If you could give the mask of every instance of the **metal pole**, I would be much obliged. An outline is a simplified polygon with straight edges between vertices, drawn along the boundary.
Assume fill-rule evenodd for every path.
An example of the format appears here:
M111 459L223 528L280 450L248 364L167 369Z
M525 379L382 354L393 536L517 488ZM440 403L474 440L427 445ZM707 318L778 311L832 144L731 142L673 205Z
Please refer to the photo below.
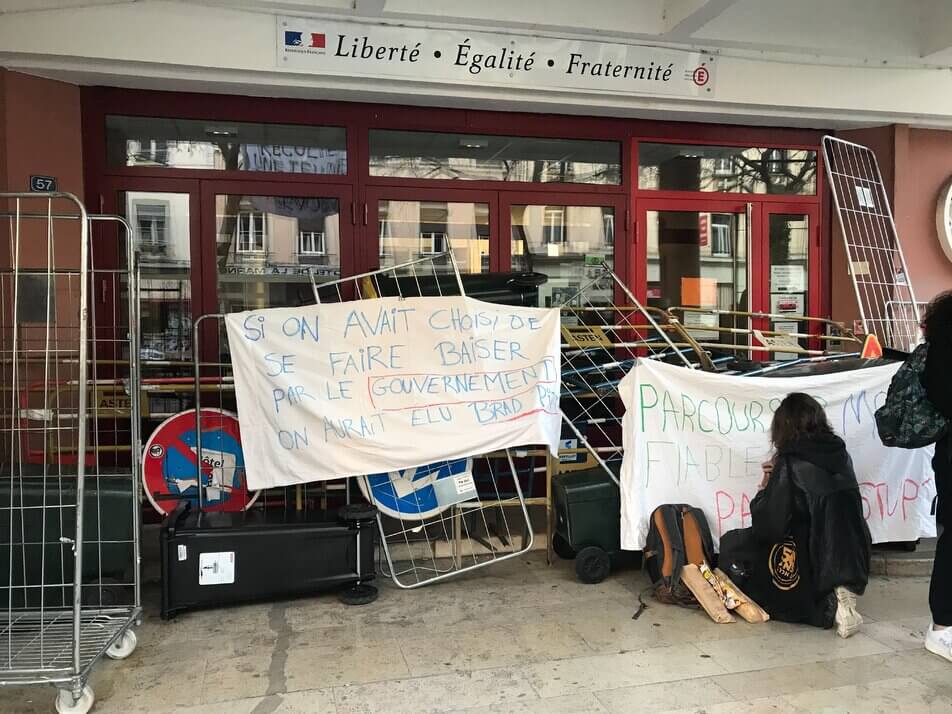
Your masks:
M80 227L81 250L79 271L80 279L80 291L78 373L79 394L78 398L77 473L76 496L76 534L74 542L73 629L73 661L74 675L78 676L82 670L81 653L81 621L83 562L83 525L86 442L87 437L88 379L88 305L89 295L88 274L90 246L89 241L89 223L85 207L77 197L69 193L50 193L50 206L55 197L75 202L81 216Z

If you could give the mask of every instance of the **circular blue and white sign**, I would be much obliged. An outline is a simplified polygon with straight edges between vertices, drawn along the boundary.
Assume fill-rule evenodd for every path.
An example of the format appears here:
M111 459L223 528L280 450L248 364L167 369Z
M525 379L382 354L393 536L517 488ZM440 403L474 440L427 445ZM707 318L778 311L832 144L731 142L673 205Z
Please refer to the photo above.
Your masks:
M358 479L362 493L382 513L401 520L423 520L439 514L453 504L476 498L477 494L472 473L473 464L472 459L451 460L385 473L374 474Z

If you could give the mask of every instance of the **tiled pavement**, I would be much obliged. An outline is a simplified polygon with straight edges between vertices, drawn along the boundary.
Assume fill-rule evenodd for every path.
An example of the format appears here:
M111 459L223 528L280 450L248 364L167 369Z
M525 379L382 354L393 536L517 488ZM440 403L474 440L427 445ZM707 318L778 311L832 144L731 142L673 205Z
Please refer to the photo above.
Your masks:
M239 714L306 713L541 712L548 714L595 712L702 712L706 714L769 712L952 712L952 666L925 652L920 641L928 622L926 578L875 578L859 605L869 623L860 634L844 642L828 632L776 623L715 625L701 613L652 603L638 620L631 620L645 577L638 571L624 571L595 587L578 584L568 563L548 567L536 553L458 580L417 591L402 591L383 582L380 600L358 609L341 606L334 595L180 615L174 622L162 623L151 605L139 633L139 649L125 662L102 661L93 675L97 713L173 712ZM53 689L0 690L0 712L52 711Z

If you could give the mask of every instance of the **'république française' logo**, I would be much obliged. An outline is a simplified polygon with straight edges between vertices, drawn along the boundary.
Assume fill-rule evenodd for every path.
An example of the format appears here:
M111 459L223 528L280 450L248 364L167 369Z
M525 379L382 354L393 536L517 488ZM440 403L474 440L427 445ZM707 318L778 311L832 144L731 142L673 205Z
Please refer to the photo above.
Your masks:
M310 53L324 54L326 49L326 35L323 33L309 33L310 43L305 45L305 33L298 31L284 31L284 37L285 49L297 48L301 48L299 51Z

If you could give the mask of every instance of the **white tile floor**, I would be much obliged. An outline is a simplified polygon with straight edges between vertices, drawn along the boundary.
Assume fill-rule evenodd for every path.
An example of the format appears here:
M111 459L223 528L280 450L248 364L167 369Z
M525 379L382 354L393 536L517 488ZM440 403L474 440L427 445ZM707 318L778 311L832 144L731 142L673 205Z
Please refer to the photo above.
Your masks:
M547 566L537 555L499 565L467 578L408 593L381 582L381 599L369 606L348 609L331 596L186 614L167 624L158 619L153 605L139 633L139 650L125 662L103 661L92 679L98 702L94 712L198 712L215 714L334 713L512 712L553 714L595 712L703 712L707 714L777 712L952 712L952 666L922 650L921 639L928 620L926 579L874 579L859 606L869 623L858 636L844 642L828 632L776 623L715 625L701 613L653 603L637 622L631 619L645 577L638 571L622 571L596 587L578 584L568 563ZM53 689L0 690L0 712L52 712Z

